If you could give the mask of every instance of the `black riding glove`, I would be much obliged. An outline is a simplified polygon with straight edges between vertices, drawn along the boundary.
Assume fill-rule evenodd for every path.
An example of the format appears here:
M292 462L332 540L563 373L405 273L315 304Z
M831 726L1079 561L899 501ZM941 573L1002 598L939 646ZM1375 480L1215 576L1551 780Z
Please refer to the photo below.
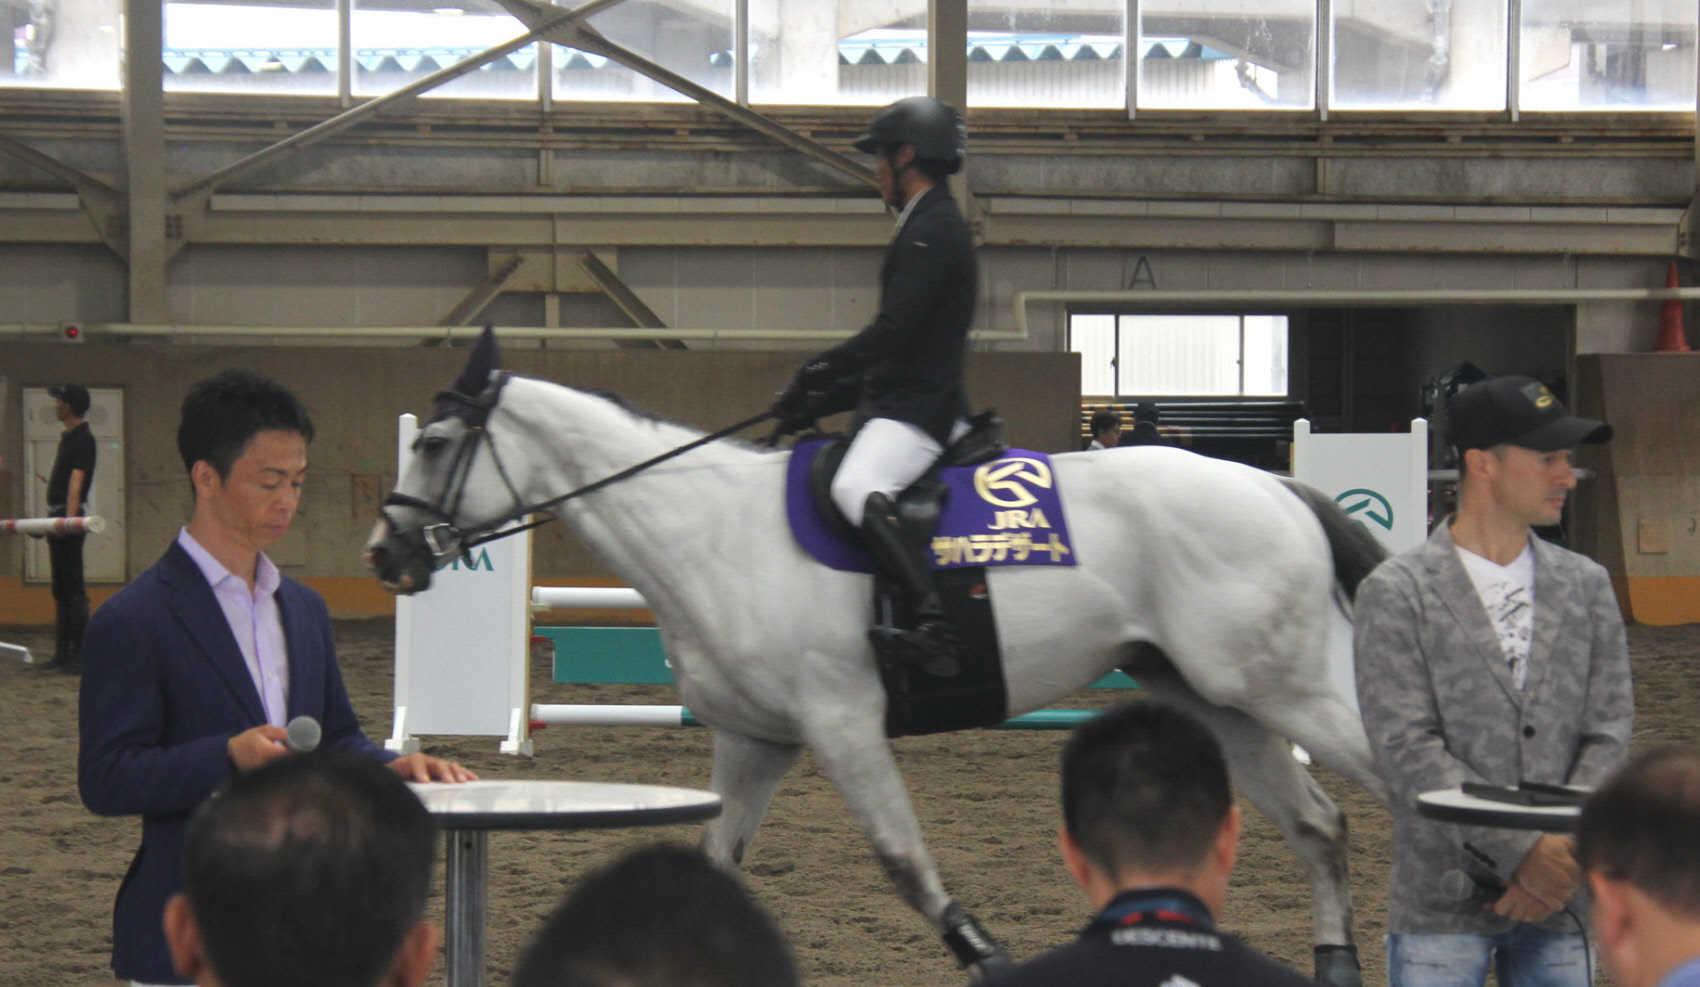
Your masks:
M786 434L806 429L819 418L854 406L854 378L846 381L837 367L829 361L816 358L801 366L787 387L779 393L771 410L779 423L781 432Z

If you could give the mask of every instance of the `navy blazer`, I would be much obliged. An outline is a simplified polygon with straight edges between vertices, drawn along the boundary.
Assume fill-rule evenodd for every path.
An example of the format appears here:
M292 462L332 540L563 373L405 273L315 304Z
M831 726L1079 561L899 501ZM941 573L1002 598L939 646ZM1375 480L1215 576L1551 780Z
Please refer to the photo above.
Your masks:
M164 984L181 981L171 964L162 928L163 905L181 887L182 843L190 812L235 771L226 749L228 739L266 721L261 700L225 616L202 572L187 552L174 541L162 558L96 610L86 631L80 696L78 778L82 801L97 815L142 815L142 842L117 893L113 927L112 967L117 978ZM318 593L285 577L276 594L289 656L288 716L308 715L321 722L323 747L357 751L382 760L395 758L361 734L337 665L328 610Z

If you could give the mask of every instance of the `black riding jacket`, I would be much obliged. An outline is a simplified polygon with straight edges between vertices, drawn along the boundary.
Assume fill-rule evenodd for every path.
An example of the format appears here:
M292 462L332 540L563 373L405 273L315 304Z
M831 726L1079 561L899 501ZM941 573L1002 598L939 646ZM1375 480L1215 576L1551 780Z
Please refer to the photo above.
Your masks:
M856 386L843 390L841 411L854 406L858 423L878 416L915 424L944 445L955 421L969 414L963 378L968 334L975 305L978 273L970 229L944 183L940 183L923 195L887 249L881 270L881 293L878 314L861 332L810 361L809 374L823 380L852 379Z

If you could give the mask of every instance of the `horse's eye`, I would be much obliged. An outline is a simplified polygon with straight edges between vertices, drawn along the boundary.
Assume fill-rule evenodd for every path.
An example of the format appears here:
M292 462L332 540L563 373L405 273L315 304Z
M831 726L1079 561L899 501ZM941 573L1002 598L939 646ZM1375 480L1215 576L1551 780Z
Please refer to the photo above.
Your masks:
M427 455L435 455L441 452L450 443L447 438L440 436L429 436L421 440L420 446L421 452Z

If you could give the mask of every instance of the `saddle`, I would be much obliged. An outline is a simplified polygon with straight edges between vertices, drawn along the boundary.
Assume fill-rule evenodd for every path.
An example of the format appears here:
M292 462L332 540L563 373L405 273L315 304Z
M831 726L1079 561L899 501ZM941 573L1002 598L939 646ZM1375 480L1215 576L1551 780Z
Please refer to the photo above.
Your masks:
M1001 656L984 566L938 570L934 574L941 601L960 635L960 668L942 673L879 656L879 669L887 696L886 734L893 737L997 725L1007 717L1007 698ZM1002 420L991 410L970 418L970 431L946 449L926 473L897 497L897 511L908 537L925 544L938 527L947 489L938 477L942 468L974 465L994 460L1007 452ZM831 437L808 465L808 487L816 510L842 539L856 545L861 537L831 500L831 484L850 443L846 436ZM874 567L875 623L913 627L908 598Z

